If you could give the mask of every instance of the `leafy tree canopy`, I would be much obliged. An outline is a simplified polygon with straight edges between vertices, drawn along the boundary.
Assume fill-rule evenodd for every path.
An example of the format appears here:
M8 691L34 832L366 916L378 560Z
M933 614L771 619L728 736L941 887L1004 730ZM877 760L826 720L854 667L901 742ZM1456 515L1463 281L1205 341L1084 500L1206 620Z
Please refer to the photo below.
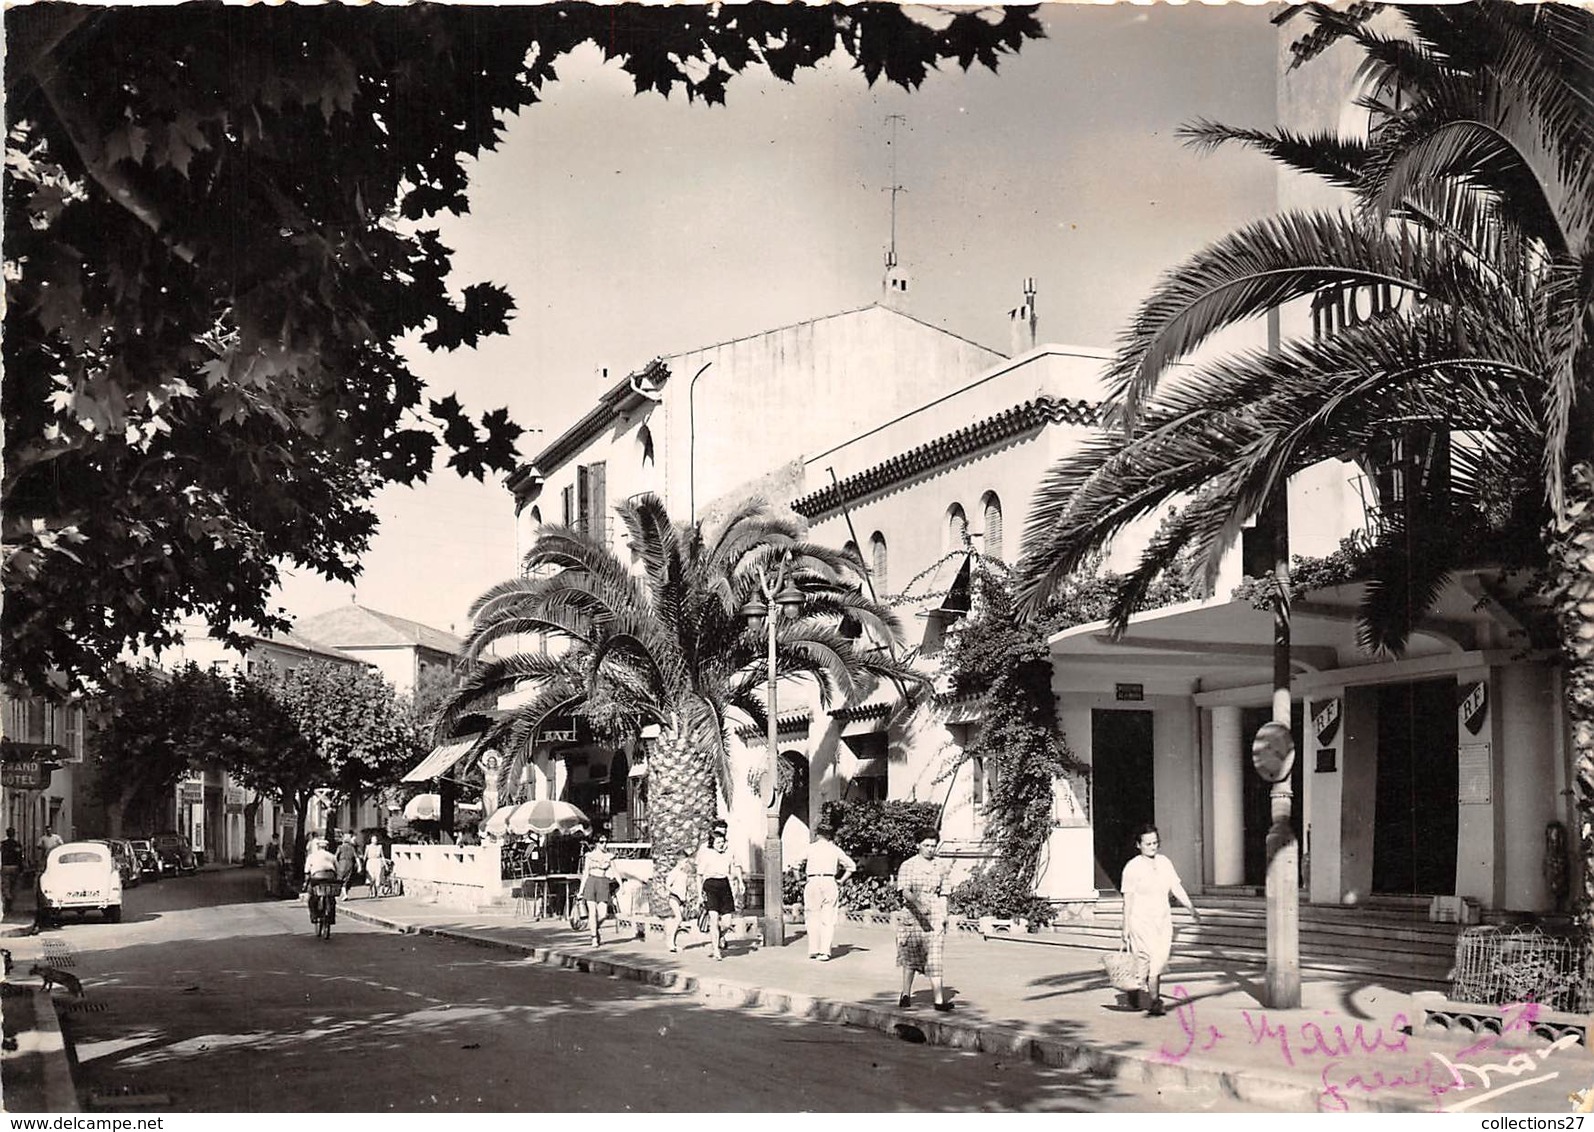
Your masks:
M123 648L173 643L177 617L199 614L227 641L237 623L265 632L288 627L267 605L283 559L341 581L353 578L376 523L369 503L380 485L423 481L442 447L456 472L477 477L513 467L520 429L501 408L472 421L454 396L432 397L399 349L412 336L431 349L453 350L506 331L515 303L499 286L451 278L451 253L426 219L467 210L467 161L496 146L506 116L534 104L563 56L591 41L643 91L722 103L732 76L762 67L784 80L840 51L866 76L914 89L940 61L989 66L1041 32L1032 8L957 11L923 23L896 5L607 6L270 6L92 7L52 2L6 10L4 509L4 679L46 690L51 669L80 686L99 678Z
M99 791L111 817L113 835L120 836L123 816L136 813L161 798L196 765L216 756L215 744L248 729L235 720L230 685L226 678L189 664L171 673L149 665L118 670L114 693L103 700L104 708L93 723L87 746Z
M268 696L292 723L291 740L269 750L253 752L253 759L236 765L235 772L245 783L282 799L286 803L295 803L316 788L327 787L344 794L391 785L424 754L426 749L412 713L397 699L392 688L375 668L313 662L283 673L270 670L239 682L250 694Z

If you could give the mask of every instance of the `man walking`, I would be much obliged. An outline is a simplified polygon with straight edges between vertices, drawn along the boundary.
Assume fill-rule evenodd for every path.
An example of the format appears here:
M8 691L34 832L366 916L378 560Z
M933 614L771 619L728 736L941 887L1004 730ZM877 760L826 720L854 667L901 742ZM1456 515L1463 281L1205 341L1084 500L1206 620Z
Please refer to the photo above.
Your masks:
M64 843L63 839L54 832L53 825L46 825L44 832L38 840L37 845L39 859L37 867L42 871L47 862L50 852Z
M0 904L3 904L3 913L9 913L12 909L17 885L24 862L23 847L16 837L15 828L7 828L5 838L0 841Z

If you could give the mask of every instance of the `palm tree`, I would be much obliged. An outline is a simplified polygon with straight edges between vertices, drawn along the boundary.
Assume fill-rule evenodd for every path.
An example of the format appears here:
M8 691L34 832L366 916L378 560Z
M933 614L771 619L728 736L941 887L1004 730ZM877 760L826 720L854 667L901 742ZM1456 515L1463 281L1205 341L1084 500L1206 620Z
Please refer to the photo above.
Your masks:
M1120 629L1157 570L1188 544L1212 572L1246 520L1279 496L1292 473L1351 450L1376 463L1378 451L1421 435L1453 442L1453 475L1385 519L1361 618L1364 643L1393 652L1454 567L1472 561L1541 563L1567 681L1583 832L1584 903L1594 899L1594 312L1594 19L1587 10L1551 4L1397 5L1400 33L1387 35L1359 16L1311 5L1317 40L1348 37L1362 50L1370 126L1366 139L1237 129L1201 122L1185 131L1198 146L1240 142L1349 191L1353 201L1341 212L1283 214L1240 229L1166 275L1136 314L1111 367L1112 415L1121 429L1052 468L1041 483L1025 534L1021 600L1032 609L1075 567L1129 522L1181 496L1194 499L1151 545L1117 597L1113 616ZM1268 353L1228 354L1168 381L1170 369L1222 329L1295 302L1313 300L1324 310L1350 294L1370 299L1368 318L1318 320L1313 333Z
M578 708L596 731L618 737L651 723L661 729L649 759L649 807L654 860L671 861L701 845L716 813L716 794L731 798L728 731L737 718L762 728L766 720L761 694L767 679L766 639L748 628L739 610L757 594L758 572L790 554L790 578L806 595L802 616L779 624L776 679L807 678L817 684L822 703L857 700L884 679L906 689L921 678L888 647L866 648L855 628L880 645L896 646L902 635L894 613L861 593L857 581L865 568L856 555L805 542L798 522L774 514L759 500L748 501L711 532L703 524L673 523L660 499L645 494L618 508L638 570L633 570L596 537L565 527L546 528L525 557L523 575L487 590L472 606L474 625L464 652L475 664L443 713L443 727L530 682L534 695L494 724L495 738L509 750L524 750L548 716ZM564 652L521 651L502 658L482 659L488 645L533 633L569 642ZM661 905L664 869L659 869L654 900Z

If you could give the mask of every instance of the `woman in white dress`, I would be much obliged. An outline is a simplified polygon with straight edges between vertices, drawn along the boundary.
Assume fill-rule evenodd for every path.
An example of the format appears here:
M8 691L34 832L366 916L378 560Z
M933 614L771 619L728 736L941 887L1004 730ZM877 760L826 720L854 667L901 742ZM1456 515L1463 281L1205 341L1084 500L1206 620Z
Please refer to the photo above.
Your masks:
M1160 839L1156 826L1144 826L1137 840L1139 854L1125 865L1121 883L1124 910L1123 937L1129 948L1147 966L1145 1005L1148 1015L1159 1016L1165 1012L1160 997L1160 980L1170 958L1173 931L1170 896L1187 909L1198 924L1200 919L1170 859L1159 855Z

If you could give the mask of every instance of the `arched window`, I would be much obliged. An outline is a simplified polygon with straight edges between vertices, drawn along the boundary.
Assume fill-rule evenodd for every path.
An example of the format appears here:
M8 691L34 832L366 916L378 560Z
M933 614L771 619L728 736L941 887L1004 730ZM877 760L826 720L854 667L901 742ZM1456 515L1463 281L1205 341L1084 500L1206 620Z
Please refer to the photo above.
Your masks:
M887 551L886 540L881 532L877 531L871 535L870 542L871 551L870 556L871 572L876 593L883 594L887 591Z
M638 442L641 452L641 462L645 465L655 463L654 441L649 427L643 424L638 431Z
M982 500L984 531L984 555L1000 560L1004 558L1002 514L1001 503L995 492L987 492Z
M786 751L779 756L790 770L791 785L781 800L779 825L783 833L789 821L796 819L806 827L810 824L810 773L808 761L800 752Z
M966 514L960 503L954 503L947 509L946 516L944 550L949 552L961 549L966 543L968 524Z
M531 509L530 519L534 527L540 527L543 521L540 511L540 507L534 505Z

